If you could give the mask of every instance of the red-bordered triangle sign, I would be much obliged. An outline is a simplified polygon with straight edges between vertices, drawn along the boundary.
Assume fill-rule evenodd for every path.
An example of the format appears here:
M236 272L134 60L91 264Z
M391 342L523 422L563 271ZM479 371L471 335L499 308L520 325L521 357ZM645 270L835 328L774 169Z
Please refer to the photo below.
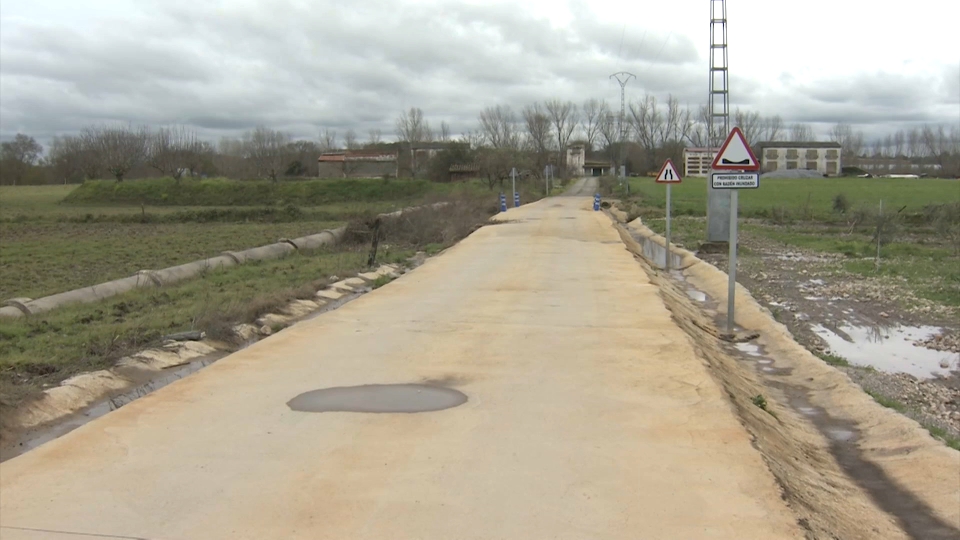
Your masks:
M735 127L728 136L716 156L711 166L715 170L727 170L760 171L760 163L752 151L743 134L739 127Z
M667 159L660 171L656 179L656 183L680 183L682 179L671 159Z

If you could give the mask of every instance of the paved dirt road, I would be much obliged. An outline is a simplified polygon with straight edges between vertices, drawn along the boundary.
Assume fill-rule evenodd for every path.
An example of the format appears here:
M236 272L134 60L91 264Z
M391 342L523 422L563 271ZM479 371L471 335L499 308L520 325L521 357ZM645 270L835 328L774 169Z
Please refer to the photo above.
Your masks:
M802 538L774 482L728 404L631 255L625 251L607 216L592 211L589 197L553 198L507 213L508 223L486 227L414 272L339 309L297 325L33 451L0 465L0 535L4 540L89 537L169 539L645 539ZM327 387L422 382L447 386L467 394L468 402L448 410L413 414L314 413L291 411L286 402L302 393Z

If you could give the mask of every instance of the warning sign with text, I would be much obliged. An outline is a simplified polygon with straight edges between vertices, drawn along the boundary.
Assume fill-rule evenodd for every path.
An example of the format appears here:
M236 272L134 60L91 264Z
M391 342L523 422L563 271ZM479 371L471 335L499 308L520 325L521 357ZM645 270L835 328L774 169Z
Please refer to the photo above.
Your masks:
M752 189L759 188L759 173L716 173L711 176L713 189Z

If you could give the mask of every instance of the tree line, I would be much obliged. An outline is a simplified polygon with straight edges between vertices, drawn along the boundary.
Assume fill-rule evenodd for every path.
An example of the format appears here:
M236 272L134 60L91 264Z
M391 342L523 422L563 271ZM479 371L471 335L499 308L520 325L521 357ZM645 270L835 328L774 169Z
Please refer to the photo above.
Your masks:
M670 94L664 101L648 93L628 103L622 116L604 100L588 99L581 103L557 99L534 102L517 109L504 105L489 106L480 111L472 128L455 137L445 120L435 130L422 109L414 107L402 112L394 121L396 143L385 142L380 129L369 130L363 139L351 128L341 134L330 128L321 129L316 140L294 140L290 133L259 126L236 137L224 137L215 144L201 139L196 131L184 126L152 128L128 125L102 125L85 127L78 134L53 137L46 152L34 138L20 133L11 141L2 143L0 155L0 182L5 184L32 183L71 183L107 177L117 180L148 176L167 176L175 178L215 175L237 178L264 178L276 181L284 177L317 176L317 158L322 152L378 148L402 151L435 142L448 143L434 162L420 162L414 154L410 173L440 180L448 179L451 165L466 165L494 186L515 167L540 178L549 164L555 167L555 173L565 174L567 148L575 144L585 146L588 159L617 163L622 149L628 171L643 173L656 170L667 157L679 162L685 147L705 147L722 139L722 126L714 126L713 138L709 133L708 111L705 106L689 107ZM877 169L933 166L950 175L960 174L960 128L931 124L898 131L868 143L863 134L843 122L833 126L827 138L842 145L845 164ZM809 123L786 124L779 115L768 116L738 108L731 112L731 125L740 127L748 141L813 141L817 139Z

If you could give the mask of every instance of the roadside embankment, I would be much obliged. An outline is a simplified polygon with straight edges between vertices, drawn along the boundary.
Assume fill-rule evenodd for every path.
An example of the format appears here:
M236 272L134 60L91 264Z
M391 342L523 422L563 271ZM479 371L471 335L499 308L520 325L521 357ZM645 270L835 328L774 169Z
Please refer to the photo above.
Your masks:
M746 333L757 333L756 343L734 346L717 338L716 321L725 316L727 275L682 248L671 248L681 274L670 276L657 269L658 253L664 252L664 239L635 220L627 226L618 225L624 242L643 261L652 281L659 285L666 302L732 400L746 426L784 490L784 495L813 538L955 538L960 532L960 454L933 438L915 422L877 404L844 374L823 362L794 341L787 329L771 317L743 286L737 285L737 324ZM705 300L697 306L690 292L700 293Z

